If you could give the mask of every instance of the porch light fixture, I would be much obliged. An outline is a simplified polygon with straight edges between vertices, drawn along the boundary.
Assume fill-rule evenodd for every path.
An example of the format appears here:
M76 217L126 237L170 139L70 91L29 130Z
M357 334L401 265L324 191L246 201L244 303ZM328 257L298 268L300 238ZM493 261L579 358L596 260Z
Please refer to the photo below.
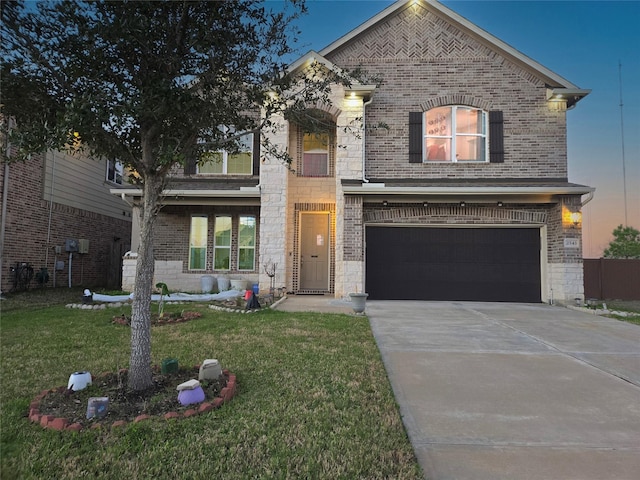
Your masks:
M466 207L466 203L465 201L461 201L460 203L460 207Z
M388 201L384 200L382 203L382 204L384 207L388 206Z
M423 207L427 207L429 205L428 202L424 201L426 202L423 202Z
M572 223L574 227L576 227L580 224L582 219L582 216L581 212L573 212L570 214L570 218Z
M497 204L498 207L503 207L503 203L502 201L498 201Z
M563 110L573 108L577 102L583 98L592 91L587 89L571 88L549 87L548 86L546 94L547 101L548 101L553 110Z

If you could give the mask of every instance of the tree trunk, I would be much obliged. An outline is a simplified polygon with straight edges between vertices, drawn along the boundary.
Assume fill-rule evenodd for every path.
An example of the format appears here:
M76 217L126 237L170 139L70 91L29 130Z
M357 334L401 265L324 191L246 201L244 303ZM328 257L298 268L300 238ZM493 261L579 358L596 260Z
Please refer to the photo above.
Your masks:
M153 175L148 175L144 182L144 188L140 213L140 240L138 252L131 323L131 351L128 381L129 388L136 391L144 390L152 385L151 353L151 297L153 289L154 269L154 234L157 211L162 185L162 179Z

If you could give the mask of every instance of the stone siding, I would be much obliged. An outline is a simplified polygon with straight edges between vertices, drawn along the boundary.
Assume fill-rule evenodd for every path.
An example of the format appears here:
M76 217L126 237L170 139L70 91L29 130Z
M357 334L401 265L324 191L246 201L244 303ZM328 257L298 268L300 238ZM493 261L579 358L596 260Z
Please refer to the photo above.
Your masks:
M343 86L334 86L330 96L332 105L316 105L311 107L326 110L336 124L335 147L332 151L332 176L319 178L299 176L298 172L288 170L275 159L267 157L261 168L261 258L271 258L278 263L275 283L277 287L284 286L287 291L296 291L299 286L299 213L324 211L330 214L331 235L330 254L331 259L329 291L333 292L337 283L343 284L340 265L344 256L343 247L345 240L344 234L345 224L340 212L344 211L344 198L340 181L344 178L358 179L363 177L363 148L364 136L360 119L364 108L362 97L346 98ZM271 142L289 146L289 152L296 160L297 156L299 130L281 119L280 132L269 134ZM261 273L259 284L268 283L268 277ZM293 168L298 166L297 160Z
M222 276L230 279L244 280L247 288L258 281L258 277L257 273L249 274L236 274L204 272L197 272L199 273L185 271L185 263L181 261L166 261L156 260L153 284L160 282L166 283L171 291L178 292L198 293L202 292L202 276L207 275L215 277L214 288L217 292L217 279ZM137 257L125 257L123 260L123 282L122 289L125 291L133 292L134 288Z
M283 287L288 290L290 286L291 271L287 271L287 264L292 251L287 243L292 235L291 226L287 221L287 207L288 203L287 178L291 173L281 161L265 155L260 171L261 200L260 223L260 257L263 264L276 264L275 281L275 288ZM273 120L280 126L277 132L267 134L272 143L278 145L287 145L289 140L289 125L283 118ZM268 290L271 280L262 267L259 273L260 291Z

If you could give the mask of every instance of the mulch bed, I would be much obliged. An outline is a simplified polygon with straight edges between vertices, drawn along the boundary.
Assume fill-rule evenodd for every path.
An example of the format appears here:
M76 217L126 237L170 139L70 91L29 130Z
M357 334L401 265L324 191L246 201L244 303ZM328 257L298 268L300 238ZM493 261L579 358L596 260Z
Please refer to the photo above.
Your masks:
M155 326L162 325L181 323L202 317L201 312L191 311L184 311L177 313L164 313L162 317L157 314L151 314L151 324ZM111 323L130 326L131 322L131 318L123 314L122 315L113 317Z
M60 387L41 392L30 405L29 418L33 423L39 423L46 428L78 431L83 429L104 426L119 426L156 417L167 419L189 417L199 413L205 413L231 400L236 392L236 376L225 370L217 380L199 382L205 394L205 400L201 403L184 406L179 403L176 386L188 380L198 378L199 365L191 369L180 369L176 372L162 374L159 368L154 367L152 388L139 392L131 391L127 388L128 372L125 368L116 373L105 373L93 378L93 384L84 389L76 392ZM106 417L86 419L88 401L90 397L109 397L109 402Z

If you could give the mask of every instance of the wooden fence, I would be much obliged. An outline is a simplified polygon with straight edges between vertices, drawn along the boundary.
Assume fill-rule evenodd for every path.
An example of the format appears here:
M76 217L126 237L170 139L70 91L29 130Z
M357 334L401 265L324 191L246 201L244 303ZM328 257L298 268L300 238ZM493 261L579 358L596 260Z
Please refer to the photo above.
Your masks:
M584 271L584 288L585 298L591 298L603 300L610 300L614 299L625 300L640 300L640 259L583 259Z

